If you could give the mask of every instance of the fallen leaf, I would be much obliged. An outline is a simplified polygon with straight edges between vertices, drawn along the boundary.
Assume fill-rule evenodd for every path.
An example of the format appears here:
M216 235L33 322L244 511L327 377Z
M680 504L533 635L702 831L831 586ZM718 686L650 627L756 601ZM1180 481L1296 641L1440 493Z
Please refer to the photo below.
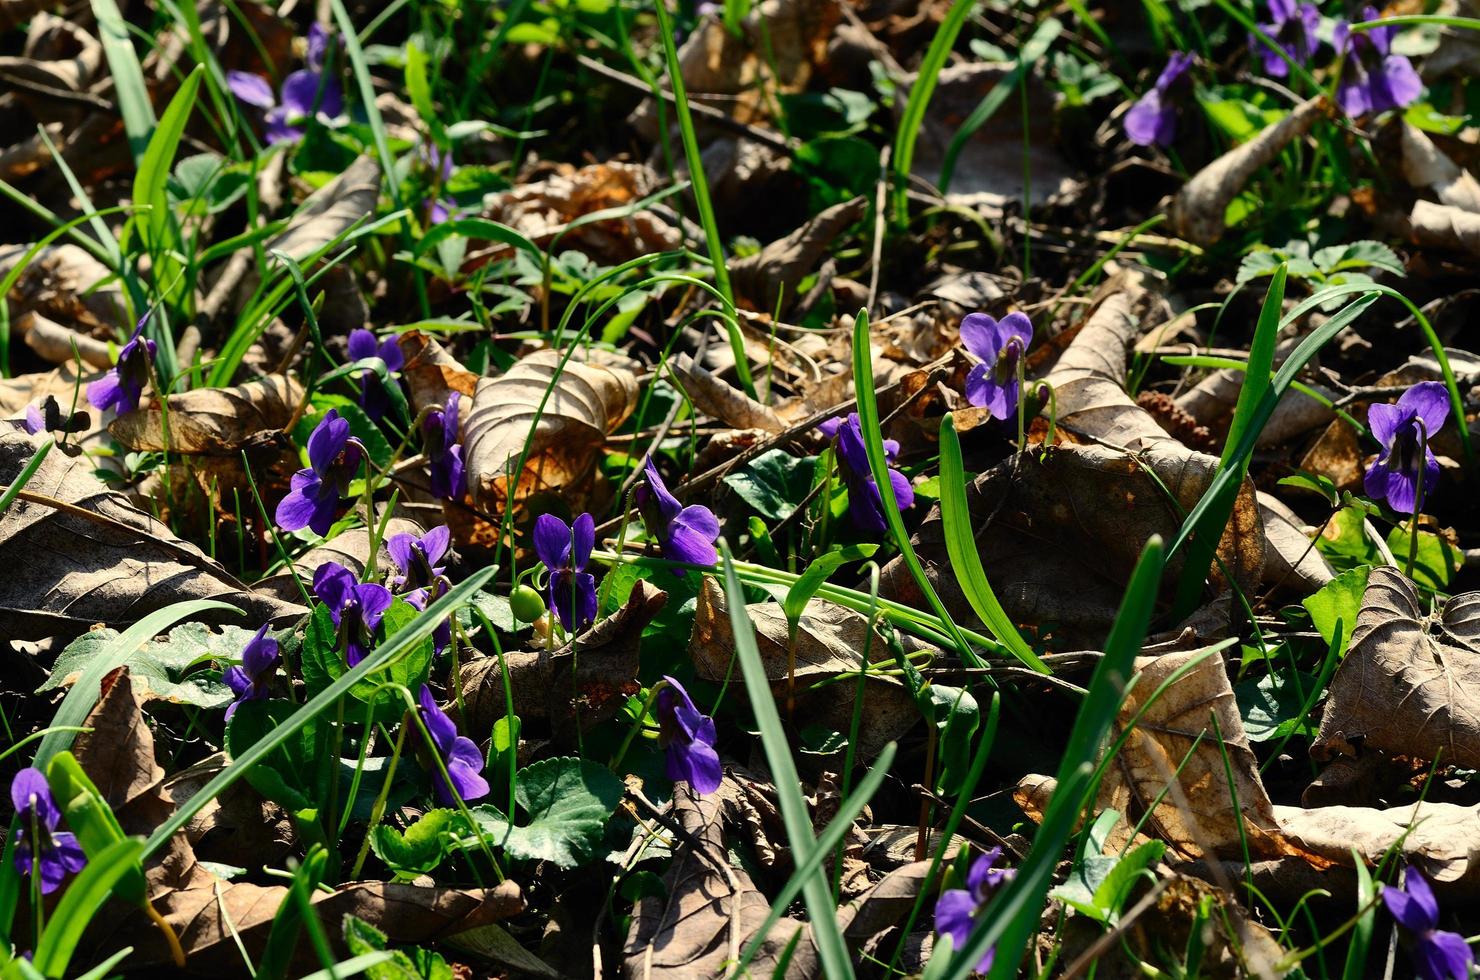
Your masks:
M567 360L560 351L542 350L525 357L500 377L480 379L462 431L469 482L474 498L489 512L499 513L511 498L516 505L535 492L579 489L590 475L607 438L634 410L638 394L637 380L632 371ZM510 472L525 453L523 466L510 492Z
M874 662L892 659L888 644L877 632L869 643L867 619L861 613L815 598L799 618L795 647L795 717L836 732L850 731L858 683L855 676L838 681L839 675L856 674L866 645ZM689 651L699 677L721 683L735 671L735 641L724 592L715 579L706 576L698 599ZM856 748L859 759L868 760L922 719L920 711L903 683L883 675L871 674L864 686L863 719ZM754 625L761 659L778 705L787 703L792 662L787 619L778 603L747 603L745 614Z
M40 313L61 325L89 333L97 332L111 337L125 324L127 317L122 289L115 276L100 262L80 247L68 244L53 244L42 247L26 265L7 296L13 318L26 311ZM0 245L0 278L9 275L31 250L32 245Z
M1256 171L1273 161L1290 143L1306 134L1327 113L1328 105L1324 96L1317 96L1294 107L1290 113L1249 140L1226 152L1194 175L1175 196L1170 209L1171 225L1177 234L1198 245L1207 246L1219 240L1226 230L1225 216L1229 205L1243 190Z
M379 197L381 178L379 165L372 157L362 156L327 184L307 197L294 213L286 228L266 244L265 249L282 251L300 263L355 226L374 215Z
M1318 736L1310 751L1317 760L1374 751L1426 760L1441 759L1444 766L1480 767L1480 592L1453 596L1429 615L1413 584L1396 569L1386 565L1371 568L1347 654L1333 677Z
M276 596L289 603L302 599L302 592L294 580L294 575L307 586L313 581L315 571L326 562L335 562L347 568L358 577L364 573L369 557L369 529L359 526L344 532L304 553L293 564L294 572L282 571L254 583L256 591ZM385 529L377 556L377 568L383 573L393 567L385 543L398 533L412 533L420 537L426 532L421 525L409 519L396 517L390 520Z
M245 444L272 430L279 430L288 424L303 397L302 384L288 375L271 375L228 388L199 388L168 396L168 434L165 430L165 414L154 403L115 419L109 427L110 434L124 446L137 451L161 452L166 451L195 455L236 456Z
M1431 190L1441 204L1480 214L1480 181L1460 167L1437 147L1429 136L1404 120L1401 124L1402 169L1405 179L1416 188Z
M249 590L194 546L175 536L168 527L135 508L99 481L89 460L50 452L27 484L26 492L55 500L57 506L21 498L0 518L0 558L23 573L8 576L0 587L0 633L15 639L79 634L97 623L123 629L147 613L185 599L207 598L227 601L246 613L242 625L285 621L305 614L303 607ZM35 453L39 442L10 425L0 425L0 482L11 483Z
M753 254L737 259L729 264L737 302L762 313L775 313L783 298L789 305L798 299L798 286L804 277L812 273L836 237L863 219L868 209L868 199L860 197L827 208L808 220L800 227L785 237L769 243Z
M670 369L682 390L694 403L699 412L712 416L737 429L756 429L771 433L785 432L787 425L773 409L760 403L708 371L687 354L681 354L669 363Z
M429 407L444 407L450 392L456 391L466 398L472 398L476 391L478 376L466 368L435 339L417 330L410 330L398 335L398 344L405 359L401 374L410 388L410 399L413 413Z

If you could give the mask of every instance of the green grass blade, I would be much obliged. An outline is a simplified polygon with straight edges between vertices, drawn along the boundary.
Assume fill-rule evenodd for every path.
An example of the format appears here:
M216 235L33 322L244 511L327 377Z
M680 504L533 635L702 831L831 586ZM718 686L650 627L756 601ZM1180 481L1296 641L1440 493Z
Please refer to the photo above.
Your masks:
M498 566L488 566L478 571L435 601L355 666L305 704L285 723L280 725L223 769L167 821L155 830L145 845L145 858L153 854L190 821L199 810L244 776L249 769L270 754L311 720L330 708L356 684L385 667L390 661L407 653L423 640L431 636L437 625L470 601L496 574Z
M1271 375L1285 292L1287 265L1282 262L1274 273L1259 316L1249 352L1248 365L1227 436L1218 475L1229 474L1220 487L1218 497L1211 500L1196 524L1192 526L1192 534L1178 585L1174 617L1179 620L1191 614L1200 602L1204 586L1216 555L1217 544L1233 512L1238 492L1248 471L1250 454L1239 454L1238 448L1245 436L1253 427L1262 402L1272 383Z
M953 955L950 980L966 980L989 947L997 949L990 980L1005 980L1016 975L1030 936L1038 929L1041 912L1057 865L1092 789L1096 758L1119 708L1154 610L1164 562L1164 550L1160 537L1153 536L1147 543L1134 572L1074 724L1058 773L1058 783L1035 837L1031 851L1014 878L991 902L964 948Z
M884 748L868 772L818 838L817 846L804 862L799 863L783 887L777 892L768 915L756 931L752 940L733 969L731 977L744 975L745 968L760 949L769 933L801 890L805 882L816 875L826 857L834 852L889 773L898 747L891 741Z
M804 866L820 845L813 835L808 809L801 793L801 780L790 753L790 747L755 640L755 628L746 611L745 594L734 568L728 543L721 537L720 542L725 579L725 589L736 649L752 710L760 730L762 744L777 790L779 804L790 848L798 866ZM819 862L813 874L803 880L802 890L824 975L832 980L854 976L851 959L836 919L836 909L829 884Z
M115 0L91 0L91 6L98 25L98 33L108 64L129 144L136 163L142 161L156 124L156 120L141 66L131 38L129 28Z
M966 481L961 446L951 413L943 418L940 436L940 504L943 533L952 569L965 596L989 631L1026 665L1043 673L1051 673L1023 638L997 598L986 575L975 540L966 493Z
M3 495L0 495L0 515L4 514L13 503L16 498L29 482L54 445L54 441L48 438L38 449L19 474L12 484L5 488Z
M892 158L894 206L894 224L901 228L908 223L907 194L915 147L928 105L938 82L938 78L965 23L976 6L977 0L955 0L926 52L909 93L896 135Z
M1353 928L1346 961L1344 965L1342 980L1361 980L1368 975L1368 955L1375 928L1376 908L1376 890L1373 879L1360 853L1353 849L1354 867L1357 879L1357 920Z
M888 463L882 440L882 424L879 414L873 378L868 313L861 309L855 322L853 341L853 366L857 408L872 475L880 493L883 513L889 529L912 576L936 614L947 628L964 663L973 668L984 666L936 593L911 545L909 534L904 525L888 474Z
M33 963L46 977L57 978L64 976L68 963L81 940L84 931L112 892L114 885L130 870L142 871L142 842L136 838L127 838L117 842L89 862L68 887L49 920L35 951Z
M99 699L101 680L108 673L125 663L145 643L186 618L210 611L227 610L240 615L240 610L226 602L198 599L175 603L155 611L140 619L105 647L89 664L79 679L73 683L53 718L52 726L58 729L43 739L32 764L43 771L56 753L71 746L76 734L75 727L81 726Z

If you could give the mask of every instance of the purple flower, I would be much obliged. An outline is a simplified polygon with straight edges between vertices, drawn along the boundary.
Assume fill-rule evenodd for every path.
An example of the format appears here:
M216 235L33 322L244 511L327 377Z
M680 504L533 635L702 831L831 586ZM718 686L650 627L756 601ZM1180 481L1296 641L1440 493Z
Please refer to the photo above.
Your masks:
M357 362L374 358L380 360L388 371L400 371L404 365L404 357L396 337L392 336L379 343L368 329L359 328L352 331L348 338L348 352L351 360ZM361 394L360 403L372 420L379 421L389 407L390 401L378 373L373 370L367 370L361 374Z
M881 494L870 470L859 418L856 413L850 413L845 420L835 418L824 421L817 427L829 438L836 438L844 478L849 494L849 515L853 525L863 532L882 533L887 529ZM891 467L888 471L897 506L902 512L914 504L914 492L908 478ZM887 460L892 462L898 454L899 446L897 440L885 439L883 445Z
M1014 873L1011 869L999 869L995 867L1002 854L1001 847L994 847L973 860L969 870L966 889L949 889L940 894L935 909L935 930L938 934L951 936L954 950L959 951L966 945L975 925L993 890L1013 877ZM984 973L991 969L995 951L989 948L975 968L977 972Z
M331 35L316 23L310 28L307 44L307 67L290 73L283 81L277 96L273 93L270 83L261 75L235 70L227 72L228 87L239 100L264 112L267 139L271 143L291 142L301 138L304 132L302 121L318 112L320 116L331 119L342 114L344 108L342 91L338 81L323 72L332 39Z
M1396 31L1393 26L1378 27L1362 32L1352 32L1347 24L1340 23L1333 34L1333 45L1337 54L1340 79L1337 88L1337 100L1347 115L1355 118L1370 112L1380 112L1404 107L1414 102L1423 94L1423 83L1407 57L1391 53L1391 40ZM1362 15L1363 20L1377 20L1380 14L1373 6L1366 6Z
M145 383L150 379L153 358L156 352L156 343L141 335L148 318L147 313L138 322L131 338L119 352L116 365L100 378L87 386L87 397L90 404L101 412L112 408L119 416L137 409Z
M684 687L673 677L665 675L663 679L668 685L658 692L655 708L659 729L659 741L665 752L667 777L674 781L685 780L701 795L712 793L720 787L723 774L720 759L714 747L716 740L716 728L712 717L700 713Z
M13 856L14 867L25 876L39 871L41 894L49 894L58 888L68 874L80 871L86 864L85 854L72 833L56 831L61 815L43 773L35 768L24 768L12 780L11 797L20 827Z
M338 633L340 648L344 651L348 666L355 667L367 654L375 631L393 600L391 593L381 585L360 583L352 572L335 562L326 562L315 571L312 590L330 611Z
M1018 364L1032 341L1033 328L1029 318L1021 312L1012 312L999 321L987 314L973 313L964 318L960 327L961 340L966 349L983 361L969 373L966 383L966 396L971 405L987 408L993 419L1008 419L1015 414L1020 393L1017 372Z
M1403 889L1387 886L1382 887L1381 896L1388 910L1413 941L1413 953L1417 976L1423 980L1469 980L1474 955L1462 934L1438 929L1439 906L1428 882L1415 868L1408 868Z
M33 403L27 405L24 414L23 428L30 434L38 434L46 429L45 420L42 410Z
M594 576L585 571L594 545L594 521L589 513L583 513L570 526L554 515L544 514L537 519L534 530L534 548L538 557L548 570L548 591L550 603L566 632L576 632L594 622L598 611Z
M419 153L428 170L435 175L432 190L423 201L423 209L427 212L430 225L441 224L451 217L452 209L456 207L456 202L446 197L437 197L441 190L454 173L454 163L452 149L443 150L434 144L422 144Z
M658 542L663 556L668 560L712 567L719 557L714 544L720 534L720 525L714 513L704 505L696 504L685 507L670 493L649 456L644 465L644 481L636 490L636 498L648 531ZM684 570L676 569L675 574L684 575Z
M465 802L485 797L491 789L481 774L484 760L475 743L467 737L459 735L452 719L438 707L430 689L424 684L420 689L419 700L423 721L447 770L451 783L450 789L440 771L434 770L435 793L441 802L452 806L456 802L451 789Z
M391 536L387 542L387 549L400 574L391 579L392 587L414 589L430 587L436 579L445 573L445 566L436 565L448 554L450 542L450 530L445 526L437 526L419 537L413 533L401 533Z
M1438 382L1420 382L1407 389L1395 405L1375 404L1368 408L1368 423L1372 434L1382 445L1377 458L1365 474L1364 486L1369 497L1385 500L1395 512L1416 515L1419 506L1418 483L1422 473L1423 493L1426 499L1436 487L1440 474L1439 464L1428 443L1446 422L1450 407L1446 387Z
M1172 97L1175 89L1182 87L1195 58L1191 53L1174 52L1152 88L1137 101L1126 114L1124 122L1127 135L1133 143L1143 146L1159 145L1166 146L1171 144L1176 134L1176 107Z
M268 625L264 624L246 645L241 654L241 666L230 666L223 674L223 679L236 695L236 700L227 708L224 718L229 721L239 706L245 701L264 699L268 696L270 682L281 659L277 641L267 635Z
M306 54L305 60L309 69L316 72L322 72L332 49L337 50L338 44L338 34L329 31L316 21L310 27L307 35Z
M429 461L432 494L440 499L460 501L466 490L465 472L462 455L462 448L458 443L460 403L460 392L451 391L444 408L433 408L425 416L422 424L424 448Z
M1316 35L1321 16L1314 3L1291 0L1269 0L1271 22L1259 25L1264 34L1268 35L1291 59L1301 63L1308 62L1315 53L1318 42ZM1251 53L1262 58L1265 75L1284 79L1289 73L1289 64L1276 52L1251 33L1249 40Z
M341 507L341 500L358 471L365 452L363 446L350 435L350 423L339 416L337 410L330 410L312 432L308 441L309 467L294 474L290 482L290 491L277 506L275 516L278 526L289 532L308 527L321 536L327 534Z

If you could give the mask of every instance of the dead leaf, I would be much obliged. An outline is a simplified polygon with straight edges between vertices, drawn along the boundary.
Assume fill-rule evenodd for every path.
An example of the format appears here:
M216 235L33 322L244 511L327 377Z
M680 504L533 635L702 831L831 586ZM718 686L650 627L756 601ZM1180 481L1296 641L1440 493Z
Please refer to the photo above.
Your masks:
M80 247L68 244L53 244L44 247L27 263L7 297L13 318L26 311L38 312L67 328L113 337L127 319L122 289L116 278L104 265ZM32 245L0 245L0 277L10 274L17 263L25 258Z
M1226 230L1225 217L1228 206L1243 190L1256 171L1273 161L1290 143L1306 134L1327 113L1328 105L1324 96L1317 96L1297 106L1286 116L1244 143L1228 151L1195 174L1174 197L1170 210L1171 223L1177 234L1198 245L1207 246L1219 240Z
M76 634L98 623L124 629L149 612L185 599L208 598L230 602L246 614L240 625L285 621L305 614L303 607L249 590L192 545L176 537L167 526L139 511L95 477L92 460L51 452L27 484L27 492L56 500L62 507L19 499L0 519L0 559L25 572L7 577L0 587L0 633L14 639ZM34 454L40 441L9 425L0 425L0 482L11 483Z
M397 337L405 361L401 374L410 388L410 401L414 414L428 407L444 406L451 391L458 391L463 397L471 399L476 391L478 376L467 369L435 339L417 330L408 330Z
M1426 189L1433 192L1441 204L1480 214L1480 181L1460 167L1437 147L1429 136L1404 120L1401 124L1402 167L1405 179L1415 188Z
M753 399L696 363L689 354L681 354L674 360L669 362L670 370L685 394L690 398L701 413L714 417L737 429L758 429L770 433L784 432L788 426L773 409Z
M601 620L571 643L553 651L511 651L506 657L516 714L525 719L548 718L557 737L575 737L577 723L582 731L615 716L628 697L637 693L638 652L642 633L667 602L667 593L640 579L625 604L613 615ZM463 663L458 677L467 725L474 731L485 731L506 714L503 665L498 658L483 658Z
M1463 250L1480 256L1480 213L1468 211L1456 207L1420 200L1415 202L1407 220L1407 234L1416 244Z
M499 513L510 498L517 504L534 492L579 488L591 473L607 437L633 412L639 391L636 378L630 370L566 361L560 351L540 350L522 359L501 377L480 379L462 430L466 465L473 497L489 512ZM527 451L524 463L510 494L510 471Z
M1412 583L1391 565L1371 569L1348 651L1333 677L1318 736L1310 751L1319 760L1374 751L1426 760L1442 759L1443 765L1480 768L1480 593L1472 592L1451 597L1430 616Z
M856 678L832 684L840 675L856 672L867 641L867 617L836 604L814 599L799 619L795 649L795 717L840 732L849 732L855 704ZM735 641L724 592L714 578L706 576L698 600L689 650L699 678L719 682L734 674ZM904 684L882 675L870 675L865 685L863 719L857 749L860 759L870 759L921 719L919 710ZM791 664L787 620L780 606L773 602L747 603L746 614L755 627L761 659L778 704L786 704ZM890 660L888 643L876 632L869 647L873 661Z
M118 442L133 450L236 457L243 445L272 430L280 430L289 422L303 397L302 384L288 375L271 375L228 388L199 388L169 396L169 429L167 438L164 428L164 414L155 403L115 419L108 430Z
M1434 884L1441 895L1474 899L1480 892L1480 807L1426 801L1415 804L1383 809L1349 806L1328 806L1311 809L1275 805L1274 814L1287 839L1309 852L1323 857L1336 865L1350 867L1353 847L1370 866L1376 867L1399 841L1405 861L1418 867Z
M16 332L22 334L28 347L44 360L54 364L68 364L80 357L84 365L103 370L112 367L113 359L107 342L69 329L39 313L29 312L18 318L14 325Z
M282 251L300 263L359 223L373 216L379 199L381 176L379 164L370 156L361 156L331 181L305 199L295 212L284 231L268 242L265 249Z
M26 107L38 123L46 123L61 120L74 124L89 107L83 99L65 99L49 93L79 95L86 92L94 80L103 60L102 46L92 35L66 19L44 12L36 15L30 23L23 52L20 56L0 56L0 81L7 85L17 101Z
M859 197L832 206L820 212L786 237L769 243L759 251L731 262L730 267L737 303L763 313L775 313L783 297L791 305L799 298L797 288L802 279L813 272L835 237L862 220L868 209L868 199Z
M1261 491L1256 494L1262 524L1269 547L1266 551L1265 581L1283 585L1307 594L1321 588L1333 578L1335 573L1320 551L1314 547L1312 538L1295 512L1274 496Z
M304 553L293 564L297 579L307 586L313 581L315 571L326 562L335 562L347 568L358 577L362 575L367 565L369 553L369 529L358 527L344 532ZM303 594L295 580L294 572L282 571L254 583L255 590L291 603L301 600ZM385 542L398 533L411 533L421 537L426 531L414 521L397 517L390 520L386 528L377 557L377 567L382 573L393 566Z
M60 6L59 0L0 0L0 32L8 31L14 27L25 22L39 12Z

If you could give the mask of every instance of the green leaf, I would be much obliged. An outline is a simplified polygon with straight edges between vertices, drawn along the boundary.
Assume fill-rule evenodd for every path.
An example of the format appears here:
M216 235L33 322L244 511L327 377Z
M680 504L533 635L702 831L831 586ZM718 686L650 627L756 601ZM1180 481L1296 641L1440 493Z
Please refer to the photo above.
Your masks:
M221 627L219 634L200 622L177 626L166 638L150 640L129 662L130 675L135 691L144 701L161 700L208 709L224 707L234 698L230 688L216 677L203 671L190 672L191 668L212 661L236 662L255 632L234 626ZM104 629L82 634L59 655L49 679L38 689L38 693L60 688L76 680L104 647L120 636L116 630Z
M461 813L451 809L434 809L423 814L403 832L384 824L375 827L371 834L371 845L376 855L394 871L412 876L429 873L439 865L447 853L450 838L462 824Z
M66 819L67 827L73 832L89 859L99 858L112 846L126 838L123 829L106 800L69 751L63 751L54 756L45 771L48 784ZM146 901L147 885L141 870L138 874L124 874L115 886L115 891L121 899L138 906Z
M328 772L321 762L333 752L327 725L309 724L293 727L291 737L247 772L247 779L261 795L293 812L313 809L329 797ZM287 700L269 699L242 702L226 727L225 747L233 758L241 758L276 730L287 726L296 713L296 705Z
M1464 562L1463 554L1454 547L1447 537L1424 529L1420 527L1417 550L1412 568L1412 580L1420 586L1437 591L1444 591ZM1397 560L1400 568L1406 568L1407 560L1411 545L1411 531L1405 526L1397 526L1390 531L1386 541Z
M733 490L762 517L775 522L789 518L798 504L810 490L815 457L797 458L777 448L761 454L742 470L725 476L723 482Z
M70 884L50 916L36 948L32 963L46 977L59 978L63 976L74 952L81 943L83 932L111 894L116 884L132 871L142 874L142 842L137 838L126 838L116 842L95 858L91 858L86 866Z
M1312 623L1325 641L1329 649L1334 648L1338 657L1344 656L1359 611L1370 568L1364 565L1341 572L1320 589L1301 602L1311 617Z
M400 685L415 693L426 680L434 654L434 643L428 638L415 645L411 650L351 689L351 695L362 703L374 703L376 720L389 723L400 717L405 703L397 691L383 686L387 682ZM304 681L311 695L316 695L344 676L349 671L330 610L319 604L311 615L303 642L302 667ZM387 636L392 634L417 617L417 611L402 598L397 596L385 614L381 628Z
M980 723L980 710L976 699L965 689L931 683L925 689L928 699L927 716L938 729L937 750L940 761L940 769L936 784L936 791L947 798L956 795L969 768L971 753L971 741Z
M1365 531L1364 524L1367 515L1360 507L1347 505L1335 513L1322 533L1315 538L1315 547L1336 568L1342 570L1382 563L1383 557Z
M433 951L413 947L408 950L395 950L390 960L367 968L364 975L372 980L453 980L455 974L442 957ZM342 933L346 946L353 955L362 956L386 950L388 941L387 935L356 916L345 915L342 926Z
M1302 672L1299 676L1299 686L1288 675L1271 673L1239 682L1234 688L1235 698L1239 708L1247 737L1253 742L1261 742L1284 738L1290 735L1313 735L1315 730L1306 715L1304 702L1316 688L1319 679Z
M156 122L148 90L132 39L128 22L124 18L115 0L92 0L91 6L98 26L98 36L103 48L130 146L136 162L144 156L156 126Z
M585 759L561 757L535 763L518 772L517 800L528 821L522 825L512 825L504 814L487 804L472 808L473 815L494 844L501 846L511 857L529 860L547 860L566 870L588 862L594 855L607 821L623 795L622 781L606 767Z
M1402 277L1407 273L1402 261L1392 248L1381 242L1369 240L1362 240L1343 245L1334 245L1317 250L1311 257L1313 263L1323 272L1329 275L1340 271L1376 268Z
M794 627L810 601L838 568L845 563L869 559L879 548L873 544L860 544L822 554L813 559L799 578L788 590L782 603L783 613Z

